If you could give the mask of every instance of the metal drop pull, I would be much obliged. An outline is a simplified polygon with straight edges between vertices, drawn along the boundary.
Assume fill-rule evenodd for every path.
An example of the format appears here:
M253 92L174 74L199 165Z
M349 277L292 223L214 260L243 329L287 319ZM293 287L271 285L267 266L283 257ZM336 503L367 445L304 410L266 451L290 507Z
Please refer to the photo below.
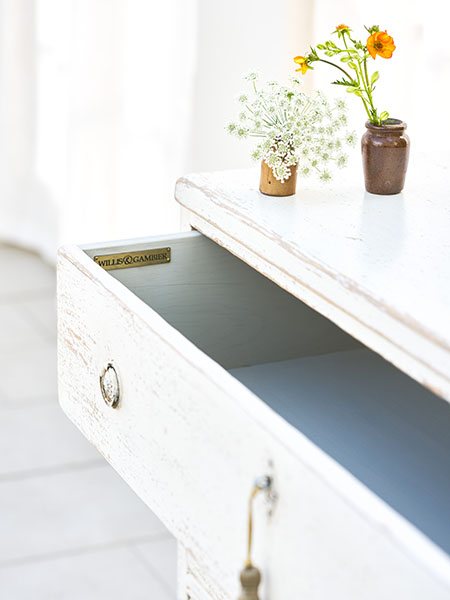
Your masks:
M121 396L120 382L117 370L113 362L109 361L106 364L100 376L100 387L103 399L108 406L115 409L120 405Z
M251 558L253 535L253 500L260 491L269 489L272 482L270 476L263 476L256 480L249 499L248 530L248 537L247 556L244 568L240 571L240 579L242 590L238 600L259 600L258 592L258 588L261 581L261 573L253 564Z
M256 567L252 566L247 566L240 572L240 580L242 588L241 595L239 596L239 600L258 600L258 588L261 580L261 576L260 572Z

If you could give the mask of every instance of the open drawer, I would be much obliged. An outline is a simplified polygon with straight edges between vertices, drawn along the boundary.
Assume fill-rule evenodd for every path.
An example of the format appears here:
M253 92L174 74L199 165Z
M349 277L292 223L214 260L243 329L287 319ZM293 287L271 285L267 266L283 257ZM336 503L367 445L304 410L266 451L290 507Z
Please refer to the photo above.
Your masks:
M277 498L257 503L254 561L263 571L262 597L268 600L322 600L332 594L333 599L448 599L450 590L450 535L448 518L450 493L450 406L256 271L201 234L192 232L170 236L60 249L58 263L59 398L64 411L186 548L189 593L192 600L234 598L237 594L237 575L245 555L247 497L256 476L271 474ZM160 248L163 263L104 271L93 258ZM121 382L117 408L106 405L99 380L107 364L113 364Z

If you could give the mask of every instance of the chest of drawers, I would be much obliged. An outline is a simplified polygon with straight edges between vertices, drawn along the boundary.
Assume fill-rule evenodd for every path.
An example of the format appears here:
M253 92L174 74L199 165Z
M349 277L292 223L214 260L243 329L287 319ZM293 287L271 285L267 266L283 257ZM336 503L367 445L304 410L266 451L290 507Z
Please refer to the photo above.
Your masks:
M273 492L256 504L254 560L264 575L260 596L266 600L380 599L447 599L450 594L450 474L450 327L449 244L435 237L450 232L450 216L445 204L430 206L419 183L409 197L380 198L349 190L339 192L311 188L289 199L263 198L255 189L252 171L188 176L177 183L176 197L183 207L186 233L120 242L61 248L58 260L59 395L63 410L177 538L179 545L179 598L224 600L238 596L237 575L245 555L247 499L256 476L271 475ZM170 260L146 266L105 270L92 259L113 255L132 256L151 249L170 253ZM117 392L118 406L104 402ZM106 367L113 380L101 379Z

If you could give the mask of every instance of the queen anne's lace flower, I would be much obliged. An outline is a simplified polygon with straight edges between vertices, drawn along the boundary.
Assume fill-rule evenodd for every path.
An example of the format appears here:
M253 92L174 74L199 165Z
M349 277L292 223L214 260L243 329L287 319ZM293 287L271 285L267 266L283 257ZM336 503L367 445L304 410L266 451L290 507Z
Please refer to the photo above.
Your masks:
M339 155L337 159L337 166L340 168L342 168L346 166L348 161L348 157L345 155Z
M357 139L356 131L351 133L348 133L346 137L346 143L351 146L355 146Z
M340 132L347 122L345 101L340 100L331 105L322 92L316 92L313 96L309 96L300 90L300 80L295 76L287 87L271 81L264 89L259 90L256 85L259 73L252 71L243 78L252 83L253 96L243 93L238 98L240 105L239 123L232 122L226 127L229 133L239 138L254 137L260 139L251 156L255 160L264 160L272 169L275 177L282 182L290 178L292 166L297 165L303 177L315 172L322 181L328 182L331 178L330 167L334 164L343 168L347 163L347 157L342 151L343 144L354 145L356 141L356 134Z
M250 71L243 77L248 81L256 81L259 77L259 73L256 71Z
M327 170L323 170L320 175L320 180L324 182L329 182L331 179L331 175L329 171Z
M240 126L238 127L237 127L233 133L234 133L238 136L237 137L242 139L248 137L249 133L249 131L247 128Z

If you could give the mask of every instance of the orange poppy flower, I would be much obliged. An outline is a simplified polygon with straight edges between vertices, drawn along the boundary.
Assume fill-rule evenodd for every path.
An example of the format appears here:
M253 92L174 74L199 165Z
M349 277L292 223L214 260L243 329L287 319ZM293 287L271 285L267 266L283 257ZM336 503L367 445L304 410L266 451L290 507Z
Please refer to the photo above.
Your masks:
M302 56L298 56L294 58L294 62L298 64L299 68L295 70L297 71L301 71L303 75L304 74L306 73L308 69L308 65L306 63L306 59Z
M387 31L379 31L374 33L367 39L367 49L374 60L377 54L383 58L391 58L393 52L396 48L393 38L387 34Z
M336 30L338 31L343 30L350 30L350 28L346 25L343 24L336 26Z

